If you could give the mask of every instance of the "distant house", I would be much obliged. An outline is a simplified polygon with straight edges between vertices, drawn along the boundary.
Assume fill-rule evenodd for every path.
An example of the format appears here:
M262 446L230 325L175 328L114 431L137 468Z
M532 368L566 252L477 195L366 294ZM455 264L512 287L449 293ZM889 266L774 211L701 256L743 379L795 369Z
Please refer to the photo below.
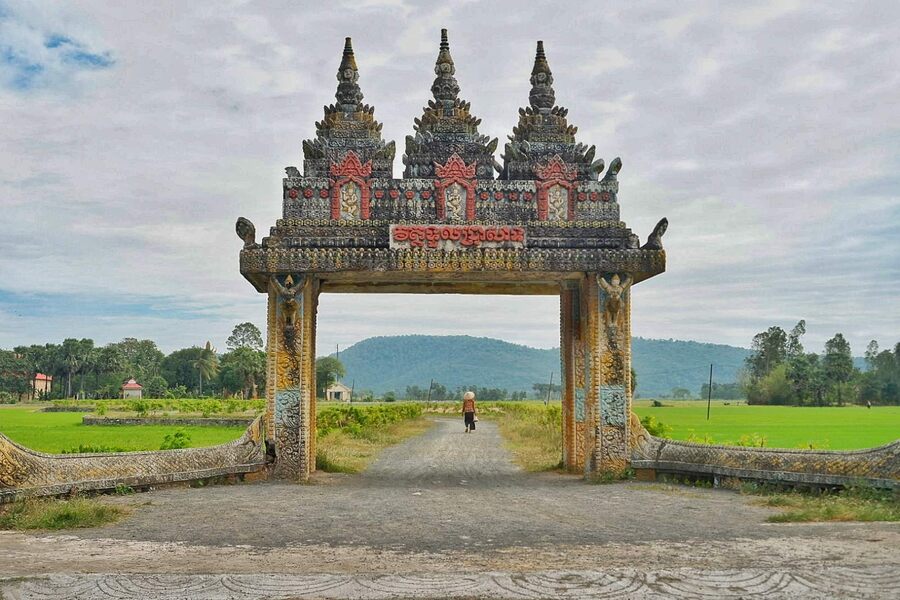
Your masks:
M127 382L123 384L121 390L123 399L142 399L142 386L136 382L134 378L130 378Z
M326 401L343 402L349 402L350 400L351 388L339 382L336 382L326 389Z
M49 397L51 390L53 378L52 376L41 373L36 373L32 381L33 397L41 399Z

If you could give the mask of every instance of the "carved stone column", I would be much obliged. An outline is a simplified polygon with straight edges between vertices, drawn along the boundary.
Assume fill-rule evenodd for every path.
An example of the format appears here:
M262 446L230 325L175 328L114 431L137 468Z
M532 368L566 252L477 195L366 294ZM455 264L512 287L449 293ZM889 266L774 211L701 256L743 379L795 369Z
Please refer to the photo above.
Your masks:
M276 458L274 477L304 482L316 465L313 455L314 419L311 413L315 405L314 343L318 286L312 277L299 274L274 275L270 281L267 362L270 378L267 383L267 408L266 421L269 426L269 438L274 444Z
M563 456L564 466L570 470L583 470L585 463L585 431L587 419L587 394L586 383L587 379L585 322L581 286L575 283L570 285L565 285L561 293L560 325L561 329L561 366L563 393L562 411L563 443Z
M631 389L631 374L630 287L633 279L626 274L589 275L585 286L587 293L586 301L589 325L588 345L590 357L588 402L591 406L589 444L591 452L590 464L586 465L589 471L620 474L629 466L628 441L632 398Z

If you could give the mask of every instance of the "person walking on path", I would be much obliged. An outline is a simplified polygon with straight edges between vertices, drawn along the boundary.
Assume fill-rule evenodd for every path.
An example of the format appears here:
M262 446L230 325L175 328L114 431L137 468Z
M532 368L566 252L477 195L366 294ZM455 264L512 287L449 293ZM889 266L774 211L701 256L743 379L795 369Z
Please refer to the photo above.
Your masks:
M468 391L464 394L463 401L463 411L464 421L466 428L466 433L468 433L475 430L476 416L475 399L475 395L472 391Z

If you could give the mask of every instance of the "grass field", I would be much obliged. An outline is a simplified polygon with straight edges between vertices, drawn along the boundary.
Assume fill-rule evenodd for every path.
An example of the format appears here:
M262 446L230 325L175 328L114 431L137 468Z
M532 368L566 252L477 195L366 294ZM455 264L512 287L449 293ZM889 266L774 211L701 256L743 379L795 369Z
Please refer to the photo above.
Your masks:
M704 441L711 443L737 443L743 435L765 440L765 447L804 448L809 447L838 450L867 448L887 443L900 438L900 407L875 407L871 409L856 406L808 408L773 406L754 406L716 401L712 404L711 419L706 421L706 402L664 400L665 407L652 407L649 400L637 400L634 409L640 417L651 415L672 429L669 437L674 439ZM82 413L43 413L38 406L1 406L0 411L0 431L15 441L35 450L55 453L76 448L80 445L115 447L131 450L159 449L165 435L179 428L162 426L81 426ZM507 416L503 428L509 440L513 428L520 452L533 451L556 456L557 440L539 441L547 436L537 435L548 428L545 419L529 419L523 414ZM215 445L237 438L243 432L241 427L195 427L180 427L189 434L191 447ZM439 403L425 409L455 411L456 403ZM541 402L518 402L526 412L543 407ZM491 403L481 403L482 415L489 416ZM511 422L508 417L523 419L522 423ZM533 457L527 463L546 462ZM330 404L320 403L320 410L328 408ZM529 440L533 440L535 448L529 447ZM541 432L530 430L536 426Z
M713 401L710 420L706 421L706 403L701 401L664 401L665 407L650 407L650 400L635 401L635 411L641 418L650 415L673 429L669 437L680 440L692 439L714 443L737 442L741 437L756 434L765 438L765 447L798 448L814 448L838 450L858 449L882 445L900 438L900 406L866 408L857 406L825 407L750 406L732 403L726 405L720 401Z
M80 422L84 413L42 413L38 407L0 407L0 433L31 449L51 453L58 453L76 448L81 445L113 447L125 450L158 450L166 434L182 428L190 437L190 447L201 447L219 444L238 438L243 431L243 427L210 427L204 426L182 427L154 426L85 426Z

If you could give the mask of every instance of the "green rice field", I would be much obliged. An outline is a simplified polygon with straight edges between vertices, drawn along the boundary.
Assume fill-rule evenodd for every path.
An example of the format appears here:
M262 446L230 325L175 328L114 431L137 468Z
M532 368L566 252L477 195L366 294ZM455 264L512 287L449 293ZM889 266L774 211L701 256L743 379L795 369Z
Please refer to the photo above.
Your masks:
M649 400L637 400L634 405L635 411L641 419L649 414L672 429L669 437L680 440L694 439L714 443L737 443L742 436L763 436L767 447L832 449L837 450L858 449L882 445L900 438L900 406L877 406L870 409L858 406L828 407L755 406L717 401L712 401L710 421L706 421L706 402L662 400L664 407L652 407Z
M127 450L155 450L160 448L165 435L182 428L190 437L190 447L200 447L220 444L237 438L243 433L244 427L187 426L182 427L139 425L135 426L85 426L80 422L84 413L71 413L67 412L49 413L40 412L40 407L27 406L0 407L0 432L19 444L38 451L56 453L76 449L79 445L112 447Z
M900 407L814 407L748 406L742 403L713 401L710 420L706 421L706 402L663 400L665 407L652 407L649 400L637 400L634 411L641 417L651 415L671 429L669 435L672 439L702 441L712 443L740 443L742 437L763 442L766 447L831 449L837 450L856 449L878 446L900 438ZM81 424L82 413L42 413L39 406L2 406L0 410L0 432L22 445L36 450L53 453L76 449L80 446L101 446L134 450L159 449L165 435L180 428L189 434L191 447L211 446L235 439L244 431L242 427L98 426L85 426Z

